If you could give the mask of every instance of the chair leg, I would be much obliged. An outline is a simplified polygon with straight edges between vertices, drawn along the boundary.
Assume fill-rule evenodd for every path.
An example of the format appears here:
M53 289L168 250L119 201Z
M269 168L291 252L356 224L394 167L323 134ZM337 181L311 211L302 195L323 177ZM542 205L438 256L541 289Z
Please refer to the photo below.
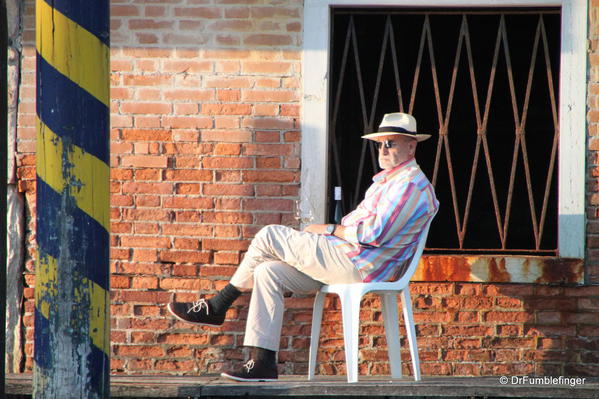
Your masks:
M402 378L400 345L399 336L399 321L397 307L397 297L395 293L386 293L381 295L382 301L383 318L387 342L391 372L392 377L397 379Z
M309 369L308 380L313 380L315 375L315 371L319 341L324 302L326 295L327 294L320 291L318 291L315 297L313 310L309 356Z
M404 320L406 327L410 350L412 361L414 378L416 382L421 380L420 366L415 329L409 286L400 292L402 303Z
M350 290L338 293L341 300L344 338L347 375L348 382L352 383L358 381L358 347L360 304L361 296Z

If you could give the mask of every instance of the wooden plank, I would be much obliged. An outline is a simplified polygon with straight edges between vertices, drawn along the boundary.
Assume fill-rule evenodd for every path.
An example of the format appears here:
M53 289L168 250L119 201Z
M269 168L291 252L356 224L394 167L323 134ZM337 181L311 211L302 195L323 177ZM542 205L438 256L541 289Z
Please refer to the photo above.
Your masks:
M415 382L411 379L392 380L385 376L362 376L358 383L348 384L344 376L319 376L313 381L308 381L306 376L290 375L281 376L279 381L270 383L238 383L214 376L111 376L111 397L181 398L198 397L208 397L221 398L242 396L253 397L276 396L289 397L293 396L316 397L371 397L380 396L400 398L433 396L444 397L476 397L495 396L499 394L503 397L518 398L599 398L599 377L585 378L584 384L573 386L566 385L532 384L522 380L520 384L500 384L500 377L437 377L425 376L421 382ZM7 393L9 398L13 395L31 395L31 376L23 374L18 375L12 374L7 376Z

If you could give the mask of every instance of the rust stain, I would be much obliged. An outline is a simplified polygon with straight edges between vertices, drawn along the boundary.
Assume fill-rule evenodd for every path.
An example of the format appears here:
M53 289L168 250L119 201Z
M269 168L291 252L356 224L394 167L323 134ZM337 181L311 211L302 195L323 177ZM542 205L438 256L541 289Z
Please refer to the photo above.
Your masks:
M549 258L544 261L542 267L542 275L534 282L541 283L584 283L583 269L584 263L583 259L563 258L560 259L556 258Z
M583 268L585 260L581 259L550 257L520 256L485 256L427 255L422 257L418 268L412 280L417 281L485 282L539 283L553 283L579 284L584 282Z
M489 282L511 282L511 276L506 267L506 261L504 257L493 257L487 259L489 260L488 267L489 272L488 279Z
M421 261L420 266L419 280L424 281L470 281L471 266L466 257L460 256L424 256Z

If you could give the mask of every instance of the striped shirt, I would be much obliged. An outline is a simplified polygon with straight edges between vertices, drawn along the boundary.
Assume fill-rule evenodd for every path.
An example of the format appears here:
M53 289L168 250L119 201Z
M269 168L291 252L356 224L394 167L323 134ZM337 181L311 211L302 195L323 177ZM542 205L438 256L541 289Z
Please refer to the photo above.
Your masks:
M433 187L413 158L391 169L383 171L374 176L373 183L366 192L364 199L357 208L342 219L341 223L345 228L347 241L334 236L325 236L344 251L353 262L360 273L364 282L374 282L395 281L403 275L416 249L419 237L429 219L435 215L439 204L436 198Z

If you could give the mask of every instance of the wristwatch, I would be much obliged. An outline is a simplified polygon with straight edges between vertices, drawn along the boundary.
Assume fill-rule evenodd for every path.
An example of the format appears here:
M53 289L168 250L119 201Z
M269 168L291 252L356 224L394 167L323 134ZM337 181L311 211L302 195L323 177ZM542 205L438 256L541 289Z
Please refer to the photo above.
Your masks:
M328 224L326 227L326 234L329 235L333 235L336 229L336 225L334 224Z

